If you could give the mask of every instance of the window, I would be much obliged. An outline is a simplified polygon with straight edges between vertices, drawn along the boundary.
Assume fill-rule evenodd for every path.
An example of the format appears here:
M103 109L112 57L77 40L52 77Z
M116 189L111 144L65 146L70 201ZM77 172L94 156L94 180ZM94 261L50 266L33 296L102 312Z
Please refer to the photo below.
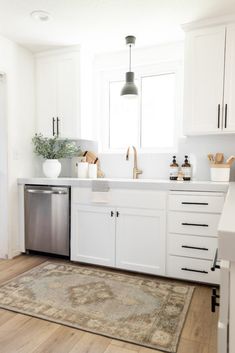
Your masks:
M103 112L103 118L101 126L101 136L103 151L117 152L125 149L131 144L137 146L140 150L148 152L155 151L164 152L175 151L177 135L178 131L177 126L180 124L177 122L179 93L178 74L176 63L168 69L165 67L150 68L146 67L135 71L136 75L135 83L138 86L139 94L137 99L128 99L120 96L120 92L125 82L119 79L124 77L123 71L120 75L109 73L106 77L106 87L107 97L103 102L104 107Z

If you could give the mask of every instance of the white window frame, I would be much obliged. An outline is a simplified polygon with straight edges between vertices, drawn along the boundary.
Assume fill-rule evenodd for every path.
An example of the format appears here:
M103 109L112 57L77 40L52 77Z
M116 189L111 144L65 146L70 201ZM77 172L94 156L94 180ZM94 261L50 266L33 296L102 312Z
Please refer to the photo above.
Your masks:
M170 61L166 62L163 62L156 64L137 66L133 68L136 80L141 80L142 77L145 77L175 73L176 94L175 103L176 103L175 110L175 121L174 132L175 130L173 145L171 148L142 148L141 145L141 99L139 99L139 125L138 129L139 133L138 140L139 142L137 146L139 152L144 154L147 153L177 153L178 149L178 145L177 142L182 130L182 103L183 81L183 68L182 61ZM109 129L110 125L109 102L109 85L111 81L123 81L125 77L126 68L107 70L102 71L100 75L100 83L99 87L100 91L100 96L99 109L100 113L98 133L99 139L100 153L107 154L122 154L126 151L124 148L120 149L110 149L109 146L110 133ZM138 88L141 95L141 83Z

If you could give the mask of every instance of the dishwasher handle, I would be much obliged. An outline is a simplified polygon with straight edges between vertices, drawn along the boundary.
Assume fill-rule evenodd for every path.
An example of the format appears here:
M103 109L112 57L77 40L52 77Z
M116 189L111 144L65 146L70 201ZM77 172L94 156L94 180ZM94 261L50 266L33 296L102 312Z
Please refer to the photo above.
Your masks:
M32 189L27 189L25 190L29 193L40 194L51 194L62 195L67 194L67 191L57 190L58 191L48 190Z

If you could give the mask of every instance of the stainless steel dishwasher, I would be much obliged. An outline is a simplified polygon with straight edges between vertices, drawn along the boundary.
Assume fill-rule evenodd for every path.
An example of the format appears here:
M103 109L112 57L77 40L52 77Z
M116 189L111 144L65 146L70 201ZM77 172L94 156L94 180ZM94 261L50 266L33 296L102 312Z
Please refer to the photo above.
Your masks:
M67 187L25 185L25 240L26 250L30 250L54 254L69 256L70 252L70 189Z

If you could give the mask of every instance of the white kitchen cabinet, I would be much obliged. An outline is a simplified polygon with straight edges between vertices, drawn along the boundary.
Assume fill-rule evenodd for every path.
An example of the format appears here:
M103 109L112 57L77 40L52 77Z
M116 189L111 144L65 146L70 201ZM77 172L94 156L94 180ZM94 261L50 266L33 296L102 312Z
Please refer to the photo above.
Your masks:
M75 51L58 53L51 52L43 54L38 54L36 57L36 105L37 127L37 132L49 137L56 135L62 138L80 138L80 99L79 90L80 80L79 76L80 64L79 51Z
M72 206L71 253L71 260L92 263L109 266L141 272L161 275L165 275L166 211L166 203L167 193L162 191L115 189L108 191L109 197L105 197L104 202L99 204L93 200L91 188L74 187L71 194Z
M198 29L190 31L186 34L185 50L185 73L184 96L184 133L187 135L216 134L235 132L235 103L233 97L235 86L235 71L234 67L235 51L235 24L229 25L221 25Z
M224 194L216 192L187 192L173 191L169 194L168 203L168 219L167 254L167 263L166 272L168 276L173 277L209 283L220 283L220 273L218 269L211 271L212 264L218 247L217 231L221 213L223 208L224 198Z
M161 210L150 210L126 208L117 208L116 231L116 266L119 268L160 275L165 275L165 242L166 238L165 231L165 211Z
M224 25L210 28L196 30L191 32L187 33L185 47L185 73L184 96L184 130L185 134L193 134L216 133L220 131L222 127L223 91L224 66L225 33L226 29Z
M72 216L71 231L72 235L71 240L71 260L106 266L115 266L115 215L112 208L102 206L100 207L80 205L77 204L72 206Z

